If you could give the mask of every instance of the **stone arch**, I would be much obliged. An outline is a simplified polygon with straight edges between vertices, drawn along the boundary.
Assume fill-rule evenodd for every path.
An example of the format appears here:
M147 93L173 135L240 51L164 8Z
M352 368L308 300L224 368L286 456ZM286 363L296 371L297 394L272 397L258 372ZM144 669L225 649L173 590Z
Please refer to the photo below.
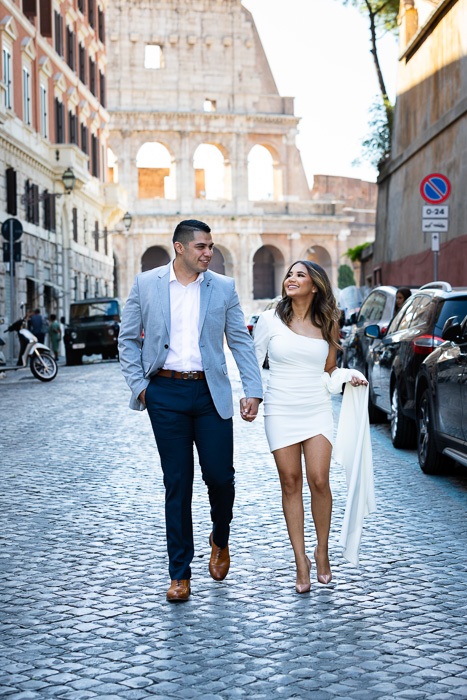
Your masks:
M312 245L306 250L304 258L311 261L316 263L323 267L327 274L332 284L333 284L333 273L334 267L332 263L332 259L330 254L327 249L322 246L318 245Z
M113 150L108 145L107 150L107 182L111 182L116 183L118 182L118 160Z
M223 246L215 244L213 258L210 264L209 269L220 274L221 274L233 277L233 259L229 250Z
M282 252L274 246L270 245L264 245L255 252L253 259L253 299L271 299L280 294L285 268L285 262Z
M193 156L193 167L195 175L195 195L196 199L216 200L231 199L231 170L228 152L226 148L219 143L211 142L203 142L198 145Z
M171 259L169 254L166 249L161 246L156 245L148 248L146 250L143 254L141 260L141 271L144 272L169 263Z
M147 141L139 147L136 157L136 164L138 172L138 196L140 199L157 198L174 199L176 195L175 188L175 161L173 155L165 144L159 141Z
M278 152L269 144L263 142L254 144L248 153L248 198L252 201L278 201L282 199L283 193L283 187L282 168Z

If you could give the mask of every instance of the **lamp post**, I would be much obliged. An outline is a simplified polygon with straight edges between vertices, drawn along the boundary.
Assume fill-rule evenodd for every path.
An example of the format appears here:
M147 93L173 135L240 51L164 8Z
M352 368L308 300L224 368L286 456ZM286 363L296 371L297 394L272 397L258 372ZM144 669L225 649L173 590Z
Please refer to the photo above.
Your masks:
M132 222L132 218L131 214L127 211L123 217L123 219L122 220L126 231L128 232L131 226Z
M62 173L62 181L66 192L66 194L70 194L74 187L76 181L76 177L72 169L69 167ZM60 197L60 194L56 195Z

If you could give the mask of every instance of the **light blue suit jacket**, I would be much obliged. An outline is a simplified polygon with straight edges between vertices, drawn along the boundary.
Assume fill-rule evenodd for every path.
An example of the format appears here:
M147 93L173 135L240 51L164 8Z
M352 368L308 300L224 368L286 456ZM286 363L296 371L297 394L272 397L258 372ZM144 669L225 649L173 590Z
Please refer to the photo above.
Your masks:
M260 371L255 355L253 342L246 326L233 279L207 270L200 287L199 345L207 382L214 404L220 416L225 419L233 416L232 392L223 348L225 335L239 369L244 391L246 397L262 398L262 384ZM137 275L124 309L118 342L120 361L123 373L132 393L130 408L144 411L144 407L138 399L140 392L147 388L151 376L156 374L163 366L167 357L170 339L170 299L169 290L170 264ZM140 337L144 329L144 342Z

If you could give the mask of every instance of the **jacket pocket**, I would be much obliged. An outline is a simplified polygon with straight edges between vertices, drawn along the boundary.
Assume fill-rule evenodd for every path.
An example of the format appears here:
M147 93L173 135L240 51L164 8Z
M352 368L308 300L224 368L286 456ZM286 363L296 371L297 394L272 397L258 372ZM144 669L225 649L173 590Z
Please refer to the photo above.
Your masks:
M222 364L222 369L224 374L227 375L228 375L228 371L227 366L224 362L224 364Z

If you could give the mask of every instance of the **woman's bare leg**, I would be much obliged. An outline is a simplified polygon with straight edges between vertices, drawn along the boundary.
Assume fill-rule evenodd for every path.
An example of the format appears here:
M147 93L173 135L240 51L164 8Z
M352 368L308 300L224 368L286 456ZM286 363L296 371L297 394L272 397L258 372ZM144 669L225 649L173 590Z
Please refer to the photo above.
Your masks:
M273 452L280 479L282 492L282 505L289 536L294 552L297 570L297 585L304 585L309 583L309 568L305 553L304 528L304 513L302 492L303 484L301 457L301 444L296 444L277 450Z
M307 480L311 493L311 508L317 536L318 543L315 554L319 582L328 583L331 579L331 571L328 556L328 541L330 528L332 507L332 496L329 483L329 472L332 447L328 440L322 434L304 441L303 446L305 458Z

